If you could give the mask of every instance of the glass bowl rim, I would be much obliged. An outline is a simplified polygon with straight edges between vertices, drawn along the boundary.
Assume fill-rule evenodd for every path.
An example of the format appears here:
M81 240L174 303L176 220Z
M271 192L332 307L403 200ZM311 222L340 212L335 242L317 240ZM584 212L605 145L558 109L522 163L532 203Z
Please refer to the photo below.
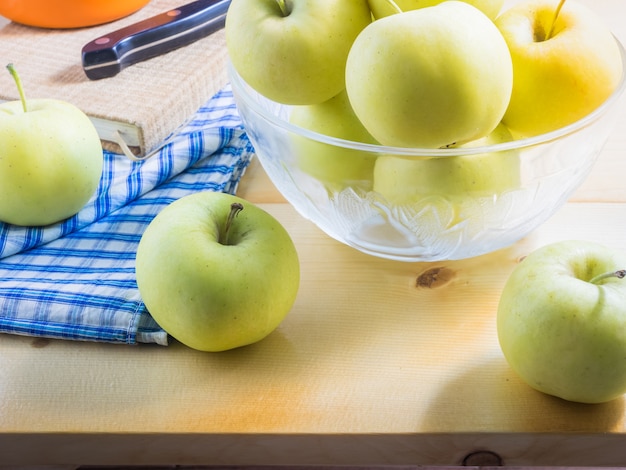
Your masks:
M387 154L408 157L447 157L509 151L547 143L577 132L594 122L607 112L620 98L622 94L626 89L626 50L620 40L614 36L621 56L622 74L617 87L607 99L593 111L577 121L561 128L539 135L486 146L444 148L413 148L389 146L357 142L329 136L301 127L284 120L268 111L255 100L249 93L246 87L251 88L238 73L229 59L227 65L227 71L232 87L238 91L237 96L244 101L245 105L274 126L303 137L325 144L377 154ZM281 106L292 106L273 101L259 94L263 99Z

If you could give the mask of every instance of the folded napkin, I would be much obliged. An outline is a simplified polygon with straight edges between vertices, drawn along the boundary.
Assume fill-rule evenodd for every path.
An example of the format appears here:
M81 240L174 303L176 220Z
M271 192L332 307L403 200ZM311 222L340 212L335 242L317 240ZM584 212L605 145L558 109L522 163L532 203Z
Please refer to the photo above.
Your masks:
M207 190L235 193L238 183L254 153L237 113L231 90L228 84L202 107L186 127L155 155L144 161L138 162L114 153L104 152L104 170L97 193L78 214L63 222L42 228L20 227L0 223L0 332L42 337L105 342L167 344L167 335L150 316L143 304L136 285L134 268L136 248L145 229L157 213L170 203L188 194Z

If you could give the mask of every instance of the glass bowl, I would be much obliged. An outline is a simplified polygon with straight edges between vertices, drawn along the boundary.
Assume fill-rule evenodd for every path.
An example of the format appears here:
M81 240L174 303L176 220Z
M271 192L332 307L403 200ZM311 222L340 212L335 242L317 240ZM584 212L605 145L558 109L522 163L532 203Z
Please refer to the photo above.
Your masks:
M288 120L293 107L276 103L253 91L229 63L229 75L235 100L245 128L262 166L277 189L295 209L329 236L362 252L384 258L411 262L463 259L488 253L511 245L531 232L557 211L588 176L614 125L618 109L617 103L626 86L626 52L620 43L624 69L619 87L605 103L584 118L568 126L540 136L474 148L424 149L397 148L353 142L326 136L291 124ZM389 167L399 182L383 181L381 174L389 174Z

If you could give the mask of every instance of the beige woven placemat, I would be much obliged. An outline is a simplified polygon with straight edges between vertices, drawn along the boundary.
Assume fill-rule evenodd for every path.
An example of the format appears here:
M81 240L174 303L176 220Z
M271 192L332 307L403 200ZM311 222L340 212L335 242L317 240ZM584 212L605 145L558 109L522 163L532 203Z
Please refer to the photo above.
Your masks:
M117 152L121 151L120 147L107 137L112 132L101 129L112 126L119 130L123 139L137 156L146 155L162 146L167 138L189 120L202 105L227 83L226 63L227 55L223 30L182 48L126 68L114 77L93 81L88 79L82 69L81 51L84 44L109 32L180 6L185 0L153 0L138 12L115 22L94 27L68 30L52 30L33 28L13 23L0 26L0 100L15 100L19 97L13 80L3 66L13 62L20 75L27 98L54 98L71 102L93 118L102 138L104 147ZM130 128L137 128L137 137L133 137Z

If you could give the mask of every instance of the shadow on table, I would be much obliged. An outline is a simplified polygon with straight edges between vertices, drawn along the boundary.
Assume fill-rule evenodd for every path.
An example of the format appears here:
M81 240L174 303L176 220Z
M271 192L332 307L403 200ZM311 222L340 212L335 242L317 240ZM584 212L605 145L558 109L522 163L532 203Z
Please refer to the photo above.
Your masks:
M622 397L607 403L591 405L571 402L541 393L533 389L523 382L510 368L503 357L491 357L481 364L462 373L442 388L442 392L430 403L422 428L439 431L474 432L486 431L507 432L582 432L589 433L606 432L622 429L624 424L624 398Z

